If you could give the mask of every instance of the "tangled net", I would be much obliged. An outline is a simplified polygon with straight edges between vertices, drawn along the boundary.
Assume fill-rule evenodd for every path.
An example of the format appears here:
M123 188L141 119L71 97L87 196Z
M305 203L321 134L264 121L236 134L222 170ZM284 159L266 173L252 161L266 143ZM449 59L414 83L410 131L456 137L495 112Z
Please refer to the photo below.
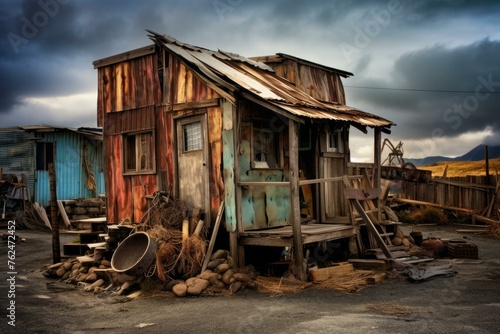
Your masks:
M168 193L162 192L155 192L151 206L144 216L141 219L141 230L147 231L155 226L159 225L169 229L180 230L183 221L187 215L188 209L187 205L181 200L171 198Z
M180 276L184 278L196 276L201 270L202 263L206 252L206 243L202 238L197 235L189 236L183 240L183 234L180 229L185 216L180 219L180 223L175 222L180 218L168 218L160 216L158 219L152 220L157 223L151 227L149 224L143 225L148 227L147 232L157 242L156 259L156 274L159 279L163 281L167 281L175 277ZM178 204L171 207L184 208L186 205L175 200Z

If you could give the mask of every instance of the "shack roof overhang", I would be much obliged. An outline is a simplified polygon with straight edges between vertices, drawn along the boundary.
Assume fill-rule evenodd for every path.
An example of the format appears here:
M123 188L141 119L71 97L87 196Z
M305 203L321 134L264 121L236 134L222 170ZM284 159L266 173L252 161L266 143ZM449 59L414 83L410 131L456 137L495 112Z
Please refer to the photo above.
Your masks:
M271 67L262 61L279 61L285 59L291 59L312 66L336 73L343 77L350 77L352 73L345 71L311 62L300 58L280 53L275 56L248 58L229 52L211 50L181 42L169 36L147 30L150 38L155 44L176 55L203 80L212 89L234 104L238 98L246 99L270 109L288 118L304 123L308 119L312 121L319 120L346 122L366 133L366 127L379 127L385 132L390 132L389 128L396 124L391 121L346 105L338 103L319 101L297 87L287 80L277 75ZM97 68L128 59L155 52L152 45L98 60L93 62L94 67Z
M40 124L42 125L35 125L19 126L19 129L30 132L39 133L45 133L66 131L73 132L77 133L91 139L98 141L103 141L102 128L84 127L76 128L48 125Z

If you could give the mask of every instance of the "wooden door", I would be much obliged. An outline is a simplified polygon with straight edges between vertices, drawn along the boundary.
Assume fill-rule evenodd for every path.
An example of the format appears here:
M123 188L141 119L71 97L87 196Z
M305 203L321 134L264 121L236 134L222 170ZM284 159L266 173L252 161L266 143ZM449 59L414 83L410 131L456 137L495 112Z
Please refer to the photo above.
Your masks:
M180 119L176 122L177 140L177 164L178 186L177 193L179 198L192 208L200 208L205 212L207 221L209 221L207 216L209 213L209 182L208 167L209 165L207 127L206 115L202 115Z

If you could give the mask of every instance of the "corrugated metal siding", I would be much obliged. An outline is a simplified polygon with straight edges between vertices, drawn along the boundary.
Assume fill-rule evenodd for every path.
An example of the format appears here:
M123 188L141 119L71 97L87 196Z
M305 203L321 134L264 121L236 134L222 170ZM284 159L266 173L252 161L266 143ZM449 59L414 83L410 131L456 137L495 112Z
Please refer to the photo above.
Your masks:
M344 105L343 91L340 79L327 74L322 70L301 64L286 73L296 72L294 76L296 86L286 79L267 69L267 64L251 61L243 57L205 49L179 42L167 36L152 33L151 37L155 42L178 56L208 82L217 86L225 93L229 93L228 100L233 97L234 92L242 90L270 103L297 116L321 119L342 120L359 123L365 126L378 126L385 127L395 125L390 121L382 118ZM340 104L330 102L323 103L321 99L325 101L334 101ZM332 92L330 87L338 87Z
M43 133L43 139L39 142L55 142L56 189L56 195L58 200L62 200L74 198L86 198L95 197L104 192L104 182L102 174L102 147L102 143L86 139L85 137L75 132L61 131L62 132ZM48 171L41 171L36 171L35 201L43 205L48 205L50 200L50 188L48 175ZM96 191L90 191L86 185L86 178L82 162L82 154L85 145L89 163L90 161L96 182Z
M31 195L33 195L34 191L34 147L33 134L24 131L17 128L2 128L0 131L0 165L3 169L3 174L6 178L10 174L15 174L20 180L21 174L25 174L27 178L27 185Z

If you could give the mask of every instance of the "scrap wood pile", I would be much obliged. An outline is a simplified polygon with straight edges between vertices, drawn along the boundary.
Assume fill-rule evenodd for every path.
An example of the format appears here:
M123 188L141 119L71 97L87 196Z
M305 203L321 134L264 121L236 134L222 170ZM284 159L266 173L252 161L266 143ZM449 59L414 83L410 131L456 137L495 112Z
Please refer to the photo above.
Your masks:
M352 264L343 262L335 266L310 270L310 277L316 287L322 289L333 290L344 293L350 293L357 292L369 285L379 283L386 278L386 272L373 270L355 270Z
M163 290L172 291L175 296L198 295L233 294L247 287L254 287L255 269L251 266L238 269L227 250L219 250L206 259L207 243L204 237L205 233L204 223L199 214L194 214L188 219L188 211L184 202L173 200L162 193L156 193L153 205L140 223L134 228L135 232L129 235L120 245L130 241L122 250L121 257L116 256L119 246L114 252L110 262L104 258L105 253L95 250L93 254L73 258L43 268L43 273L47 277L60 279L67 283L74 283L85 291L97 293L105 291L120 295L136 287L153 286ZM152 240L147 242L147 250L134 265L129 258L136 255L132 247L142 247L143 237L133 239L139 235L146 235ZM146 265L150 250L154 256ZM140 267L140 274L136 265L142 261L146 261ZM202 266L208 268L202 272ZM116 265L125 267L117 269Z
M74 257L58 263L44 267L42 272L45 277L52 278L58 278L69 284L75 284L82 287L83 291L97 293L107 290L111 290L114 284L110 284L110 279L107 274L113 272L107 270L111 268L110 261L103 259L95 261L88 257ZM111 279L111 280L124 283L127 279L127 278L115 273L115 280ZM106 282L108 282L108 286L104 287ZM128 277L129 281L132 278ZM116 288L121 290L121 287Z

